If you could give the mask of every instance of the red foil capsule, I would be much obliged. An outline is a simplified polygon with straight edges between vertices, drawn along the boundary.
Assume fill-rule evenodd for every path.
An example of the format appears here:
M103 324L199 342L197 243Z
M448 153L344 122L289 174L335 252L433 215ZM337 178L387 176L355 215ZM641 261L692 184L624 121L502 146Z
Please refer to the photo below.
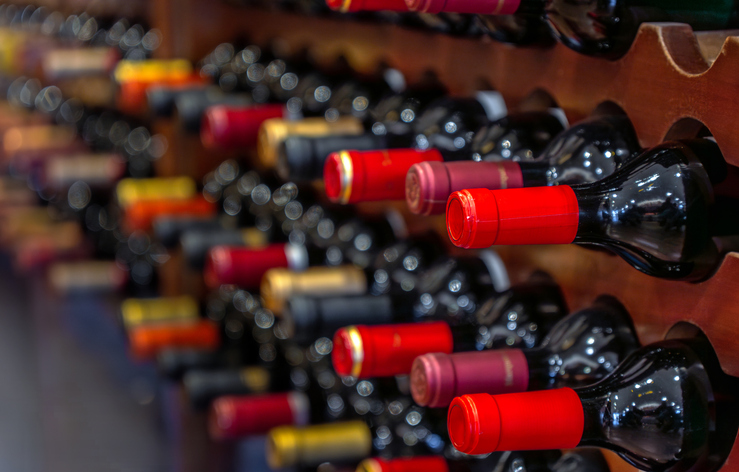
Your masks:
M209 414L209 434L214 439L237 439L254 435L266 434L271 428L287 425L293 425L298 426L307 425L309 421L309 400L305 394L298 392L289 392L264 395L230 396L220 397L213 402Z
M411 390L413 398L419 405L435 408L447 407L455 397L466 394L482 393L495 394L522 392L527 390L529 373L526 359L522 351L517 349L507 349L476 352L463 352L451 354L433 353L422 355L414 360L411 372ZM479 373L485 371L485 376Z
M195 198L185 199L157 200L144 200L135 202L129 205L125 211L123 224L126 229L131 232L137 230L146 231L150 230L155 219L162 217L213 217L216 213L216 208L214 204L200 196Z
M413 361L417 356L431 352L451 353L453 349L452 331L446 322L430 322L369 326L350 326L337 330L333 340L334 348L332 352L333 367L339 375L361 378L384 377L407 374L411 371Z
M327 5L332 9L346 13L347 12L370 11L397 11L399 12L408 11L408 8L404 0L326 0Z
M270 268L288 268L294 270L305 270L308 265L308 255L305 247L288 244L276 243L263 248L254 249L250 248L233 246L216 246L210 250L206 259L204 273L205 282L209 287L214 288L224 284L232 284L245 288L254 289L259 288L262 277Z
M512 188L519 188L523 186L523 179L520 167L517 163L511 161L495 162L477 162L471 161L443 162L430 161L412 165L406 176L406 200L409 208L413 213L427 215L444 213L449 196L454 192L465 189L484 188L494 190Z
M413 164L426 161L443 161L442 155L436 150L423 151L412 149L392 149L376 151L343 151L329 155L324 166L324 180L327 196L332 202L344 204L373 201L392 200L403 200L405 196L405 186L406 174Z
M449 467L447 461L441 456L430 456L426 457L422 457L402 458L389 460L378 458L367 459L360 463L356 472L449 472Z
M466 248L484 248L494 245L567 244L573 242L577 233L579 220L579 205L575 194L571 187L563 185L559 186L501 190L473 189L454 192L447 201L446 222L449 237L456 246Z
M283 118L285 114L285 106L278 104L268 104L245 107L237 107L222 105L210 107L206 110L202 118L201 129L201 140L204 146L209 149L230 150L252 147L256 146L260 126L264 121L274 118Z
M191 323L173 323L137 326L129 331L129 339L130 351L133 357L138 360L146 360L153 359L162 349L177 348L183 348L201 350L216 350L220 343L220 338L217 325L207 320Z
M466 454L483 454L499 451L538 450L551 449L570 449L576 447L581 440L584 426L584 416L583 407L579 397L575 391L569 388L499 395L480 394L460 396L454 399L448 411L447 425L450 438L455 448Z
M486 0L405 0L409 10L430 13L450 12L457 13L495 15L513 15L518 9L522 0L500 0L493 2Z

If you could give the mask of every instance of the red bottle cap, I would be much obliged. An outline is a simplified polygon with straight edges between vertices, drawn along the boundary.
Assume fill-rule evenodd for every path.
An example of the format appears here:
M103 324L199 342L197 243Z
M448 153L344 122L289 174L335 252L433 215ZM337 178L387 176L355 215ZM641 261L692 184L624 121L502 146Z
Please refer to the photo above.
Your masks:
M132 356L138 360L148 360L154 358L161 350L171 348L184 348L200 350L214 350L220 345L220 338L217 325L207 320L191 323L172 323L152 325L143 325L132 328L129 332L129 343Z
M389 460L377 458L367 459L359 465L356 472L417 472L421 471L426 472L449 472L449 467L445 459L440 456L430 456L426 457L401 458Z
M576 392L569 388L499 395L479 394L461 396L454 399L448 411L448 431L452 442L456 449L467 454L483 454L499 451L570 449L578 445L582 436L584 425L584 414L582 404Z
M449 237L456 246L466 248L483 248L495 245L566 244L572 243L577 234L579 219L579 205L575 194L570 186L559 186L500 190L476 189L464 190L452 193L447 203L446 220Z
M263 395L233 396L218 397L213 403L209 413L209 433L213 439L236 439L248 436L265 434L271 429L278 426L291 425L301 426L307 424L309 420L309 401L305 394L298 392L291 392Z
M467 352L449 354L433 353L420 356L414 360L411 372L411 390L414 400L420 405L434 408L447 407L455 397L466 394L482 393L497 394L523 392L527 390L529 373L526 359L522 351L517 349ZM485 371L485 376L479 373Z
M346 12L369 11L396 11L401 12L408 11L408 8L404 0L326 0L327 5L332 9L346 13Z
M204 274L206 284L212 288L216 288L223 284L231 284L250 289L259 288L262 277L270 268L294 268L294 262L291 256L291 250L301 249L288 244L278 243L257 249L233 246L216 246L210 250L206 259Z
M324 180L327 196L332 202L344 204L362 202L388 200L403 200L405 196L405 181L408 170L414 164L426 161L442 161L442 155L436 150L423 151L412 149L394 149L374 151L343 151L330 154L326 161L324 169Z
M138 230L148 231L156 219L162 217L210 217L214 216L216 212L216 208L214 204L206 200L201 196L188 199L146 200L134 202L126 208L124 216L124 227L130 232Z
M484 188L492 190L523 187L523 180L520 166L516 163L511 161L497 162L486 162L460 161L447 163L434 161L415 164L409 169L406 178L406 200L412 213L427 215L444 213L448 199L451 193L465 189Z
M334 368L339 375L361 378L384 377L407 374L411 371L412 362L417 356L431 352L451 353L453 349L452 331L446 322L430 322L369 326L351 326L339 329L333 339L334 346L332 357Z
M513 15L518 9L522 0L498 0L494 1L486 0L405 0L409 10L430 13L438 13L443 12L492 15Z
M244 107L237 107L222 105L210 107L206 110L202 118L201 133L201 140L204 146L209 149L229 150L252 147L256 146L259 129L262 123L268 119L277 118L283 118L285 114L285 106L278 104L267 104Z

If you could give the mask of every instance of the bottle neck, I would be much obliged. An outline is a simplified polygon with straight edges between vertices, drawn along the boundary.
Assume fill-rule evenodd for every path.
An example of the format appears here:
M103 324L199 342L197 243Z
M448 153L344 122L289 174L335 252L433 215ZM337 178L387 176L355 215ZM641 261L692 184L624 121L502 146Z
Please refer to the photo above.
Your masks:
M554 385L554 378L551 374L552 370L555 366L550 365L548 361L552 360L551 352L546 348L535 348L533 349L526 349L521 351L525 358L528 369L528 385L527 390L543 390L550 388Z
M521 170L523 183L523 187L542 187L550 185L549 180L547 176L550 166L548 162L538 161L534 161L532 162L522 162L518 163Z
M479 333L479 327L472 324L464 324L452 327L453 352L464 352L477 350L477 337Z

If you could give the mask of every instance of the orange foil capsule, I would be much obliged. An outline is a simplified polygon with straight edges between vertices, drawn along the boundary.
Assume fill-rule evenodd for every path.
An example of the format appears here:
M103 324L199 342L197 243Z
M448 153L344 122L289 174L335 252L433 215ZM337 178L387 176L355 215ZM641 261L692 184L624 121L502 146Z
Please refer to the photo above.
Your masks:
M125 211L124 220L124 226L127 231L132 232L137 230L146 231L150 230L154 221L158 218L167 216L186 217L207 217L214 216L216 212L216 206L212 203L200 196L189 199L179 200L145 200L132 203Z
M220 343L220 337L218 327L214 322L203 320L192 323L171 323L139 326L132 328L129 334L130 351L133 358L143 361L153 359L162 350L170 348L183 348L199 350L216 350Z

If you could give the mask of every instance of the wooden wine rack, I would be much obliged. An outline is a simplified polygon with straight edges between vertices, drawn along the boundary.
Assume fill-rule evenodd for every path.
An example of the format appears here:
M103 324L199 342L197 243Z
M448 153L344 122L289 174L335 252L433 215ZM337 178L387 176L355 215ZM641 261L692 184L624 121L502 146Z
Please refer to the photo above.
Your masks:
M162 48L162 53L199 60L220 42L243 36L260 45L279 37L281 45L296 50L307 46L315 58L328 62L343 54L357 70L370 72L383 62L404 72L411 82L432 70L454 95L469 94L482 87L490 87L502 93L510 109L530 109L559 105L573 122L604 108L618 107L629 116L644 147L654 146L665 140L695 137L708 131L714 136L729 163L739 167L739 133L737 127L739 96L739 37L732 36L734 32L694 33L689 26L680 24L650 24L642 26L630 52L617 62L582 56L560 45L545 49L519 48L473 38L461 38L401 28L393 25L365 23L331 18L306 18L291 14L231 8L218 2L187 0L168 10L171 16L158 26L171 41ZM621 299L633 317L642 344L662 340L673 326L687 322L700 328L711 339L726 372L739 377L739 254L729 254L711 279L701 284L679 283L653 278L638 272L618 257L573 246L499 247L514 283L524 280L533 270L542 269L552 274L564 290L572 311L588 306L598 294L607 293ZM432 227L446 235L443 218L420 218L406 213L410 227L426 229ZM739 440L722 470L739 472ZM632 469L614 455L608 455L612 470ZM376 212L382 205L360 205L360 211Z

